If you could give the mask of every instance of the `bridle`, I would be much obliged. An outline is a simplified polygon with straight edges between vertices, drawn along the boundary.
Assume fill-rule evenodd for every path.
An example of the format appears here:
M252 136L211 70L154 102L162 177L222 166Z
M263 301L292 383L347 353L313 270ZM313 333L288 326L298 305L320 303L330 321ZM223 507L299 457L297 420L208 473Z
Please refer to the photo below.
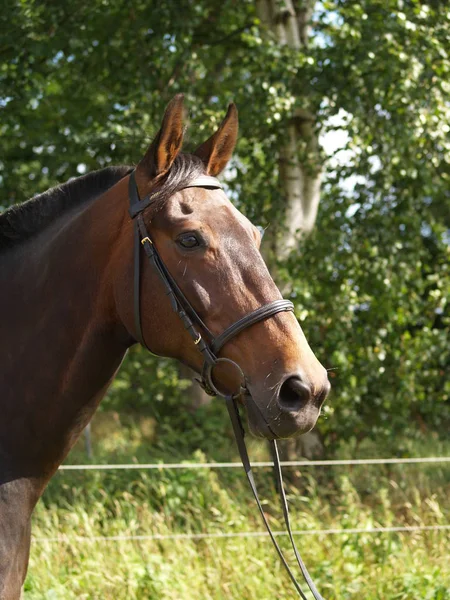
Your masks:
M237 363L226 358L219 358L218 355L223 346L245 329L258 322L284 311L293 311L294 307L291 301L282 299L271 302L246 315L230 326L226 330L216 337L211 332L183 293L174 279L167 269L157 250L145 225L142 212L153 202L152 194L140 202L134 172L132 172L129 179L130 215L135 221L134 282L134 304L135 328L139 342L150 350L144 339L141 322L140 299L140 257L139 246L143 246L146 255L154 267L162 282L173 309L181 319L184 325L204 359L201 375L199 382L208 395L222 395L214 383L212 375L214 367L220 363L233 364L241 375L241 389L245 389L245 376ZM199 187L211 189L222 189L220 182L213 177L203 176L197 178L185 185L185 188ZM204 334L199 333L198 327Z
M144 222L143 211L153 203L157 192L140 199L133 170L129 177L129 213L134 222L134 282L133 286L135 334L138 341L151 352L144 339L141 322L140 281L141 269L140 265L141 247L161 280L174 312L179 316L194 343L203 356L203 366L199 383L208 395L217 395L225 397L238 448L248 480L269 535L299 595L305 600L307 599L295 578L272 532L259 499L244 439L244 432L237 405L239 398L253 403L270 432L270 428L247 389L245 375L241 368L235 361L218 355L223 347L245 329L280 312L295 311L291 301L282 299L271 302L247 314L230 326L218 336L213 335L184 294L162 260ZM274 462L276 482L281 496L283 513L288 533L298 564L315 600L324 600L316 588L296 548L290 524L287 503L283 485L281 470L276 440L270 440ZM226 395L218 389L213 378L213 369L219 364L229 364L237 370L241 380L239 392L234 395ZM222 189L220 182L214 177L200 176L185 185L184 188Z

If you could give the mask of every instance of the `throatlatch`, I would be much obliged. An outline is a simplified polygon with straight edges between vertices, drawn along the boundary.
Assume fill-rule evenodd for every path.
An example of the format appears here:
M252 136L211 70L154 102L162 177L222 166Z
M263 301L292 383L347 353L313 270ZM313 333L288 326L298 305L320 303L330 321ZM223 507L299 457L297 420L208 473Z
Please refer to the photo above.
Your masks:
M190 303L166 267L159 254L145 225L142 212L153 203L154 194L140 200L133 170L129 177L129 194L130 204L129 213L134 222L134 304L135 334L139 342L151 352L144 339L141 322L140 299L140 263L141 245L160 279L173 309L180 318L195 344L204 357L201 379L197 380L208 395L219 395L225 398L238 449L248 481L264 523L273 544L298 593L303 600L307 599L289 566L278 544L267 520L258 495L244 438L245 434L237 404L238 400L254 402L246 387L245 375L239 365L230 359L218 356L223 346L245 329L280 312L295 311L291 301L282 299L271 302L244 316L215 338L211 332ZM271 444L276 482L280 493L284 519L297 562L304 578L316 600L324 600L316 588L296 547L290 523L287 501L284 491L278 449L275 439L271 439ZM222 363L232 364L241 375L241 384L239 392L235 395L224 395L216 386L213 379L213 368ZM222 189L221 183L215 178L201 175L184 187L199 187L213 189Z

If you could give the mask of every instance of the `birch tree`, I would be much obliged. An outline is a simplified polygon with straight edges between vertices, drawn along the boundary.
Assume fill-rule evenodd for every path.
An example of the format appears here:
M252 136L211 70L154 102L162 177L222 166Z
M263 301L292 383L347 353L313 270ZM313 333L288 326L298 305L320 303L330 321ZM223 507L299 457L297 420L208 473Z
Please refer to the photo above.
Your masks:
M315 224L320 197L321 171L317 134L315 130L315 116L310 109L307 95L299 99L302 106L295 109L286 124L286 138L278 149L279 173L279 183L285 196L284 219L282 234L272 239L273 249L279 258L285 258L296 246L299 234L311 232ZM256 0L256 10L262 24L264 35L273 37L281 45L286 45L294 51L307 50L310 34L310 20L315 3L314 0L304 0L296 3L292 0Z
M322 178L318 139L315 127L315 116L310 109L306 94L297 104L304 104L296 107L285 125L286 135L278 150L279 176L279 184L285 199L281 227L270 231L266 244L270 246L270 251L265 253L270 263L273 256L278 260L285 258L297 247L300 234L309 234L315 225L320 198L321 176ZM310 22L315 0L306 0L295 2L291 0L256 0L256 9L266 37L272 36L281 45L285 45L294 51L307 50L310 36ZM322 446L319 435L315 432L308 432L300 440L292 441L284 447L285 459L293 459L298 453L310 457L322 453ZM275 271L274 264L271 269Z

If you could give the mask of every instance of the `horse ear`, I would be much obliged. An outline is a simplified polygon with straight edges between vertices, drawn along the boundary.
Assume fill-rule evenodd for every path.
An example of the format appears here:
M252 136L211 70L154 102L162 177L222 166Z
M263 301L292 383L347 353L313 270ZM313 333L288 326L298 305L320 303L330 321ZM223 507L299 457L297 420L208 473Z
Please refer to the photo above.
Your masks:
M230 103L227 113L218 130L205 142L196 149L194 153L197 156L205 163L207 175L216 176L223 170L230 159L234 150L236 144L238 132L238 112L234 103Z
M142 178L151 179L164 176L169 170L181 149L184 131L183 127L184 105L184 94L177 94L167 105L161 127L158 133L148 149L145 155L136 168L137 177L140 174Z

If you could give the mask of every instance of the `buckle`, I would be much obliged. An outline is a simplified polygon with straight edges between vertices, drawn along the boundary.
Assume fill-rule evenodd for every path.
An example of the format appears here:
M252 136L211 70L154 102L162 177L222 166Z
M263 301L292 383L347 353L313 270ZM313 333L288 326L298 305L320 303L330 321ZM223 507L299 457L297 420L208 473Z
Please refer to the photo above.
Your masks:
M214 397L217 395L216 392L209 387L206 382L198 378L194 378L195 382L196 381L208 396Z

